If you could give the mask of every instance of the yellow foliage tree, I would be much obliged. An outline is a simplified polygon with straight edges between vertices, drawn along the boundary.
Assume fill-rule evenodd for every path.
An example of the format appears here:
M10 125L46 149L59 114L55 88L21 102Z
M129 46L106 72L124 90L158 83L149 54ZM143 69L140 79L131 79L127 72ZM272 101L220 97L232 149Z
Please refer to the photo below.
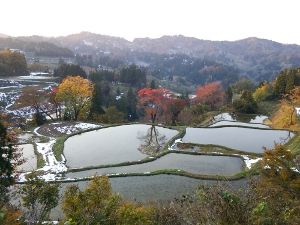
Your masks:
M276 185L284 190L284 193L298 198L300 197L300 185L299 162L299 157L296 157L294 153L288 150L286 146L279 144L275 144L275 149L268 149L264 148L263 168L261 171L261 177L264 182L268 184L271 183L273 187Z
M296 115L296 111L295 107L299 107L300 105L300 87L296 86L295 88L291 90L286 94L284 94L282 99L281 102L281 106L279 110L277 112L274 118L273 122L276 127L281 128L286 128L288 127L292 129L298 129L297 124L298 120Z
M141 225L154 224L151 220L151 216L153 209L150 208L152 207L146 207L146 206L139 203L123 202L118 209L116 215L116 224L121 225Z
M87 184L87 188L85 190L81 190L77 185L71 185L67 187L64 193L63 198L62 209L68 219L72 219L77 224L115 224L113 223L109 223L115 220L115 214L117 209L121 203L122 196L113 193L107 176L99 176L95 175L93 179Z
M94 84L89 80L83 78L79 76L67 76L58 87L59 88L56 96L56 100L63 103L69 111L66 113L69 113L71 118L77 121L79 115L85 117L91 106L91 99L93 94Z
M253 97L256 102L259 102L265 100L270 96L271 96L274 90L273 91L273 86L269 83L266 81L264 81L263 85L261 87L257 88L255 92L253 93Z
M281 99L280 102L281 103L279 108L275 114L272 118L272 126L275 128L288 128L294 130L299 130L299 119L297 116L296 107L300 107L300 86L296 86L286 94L283 94Z
M299 157L298 157L284 145L275 143L274 149L268 149L264 148L264 155L262 163L262 168L260 172L260 177L261 183L258 187L257 191L261 196L260 198L266 207L265 214L266 212L265 218L267 217L274 222L267 224L299 224L300 220L300 206L299 202L300 194L300 182Z

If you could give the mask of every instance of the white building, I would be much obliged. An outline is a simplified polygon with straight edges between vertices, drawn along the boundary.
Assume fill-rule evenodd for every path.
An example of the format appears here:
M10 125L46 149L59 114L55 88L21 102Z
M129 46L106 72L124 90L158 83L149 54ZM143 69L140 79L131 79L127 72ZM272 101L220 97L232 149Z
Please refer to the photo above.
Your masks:
M298 116L300 116L300 107L295 107L297 117Z

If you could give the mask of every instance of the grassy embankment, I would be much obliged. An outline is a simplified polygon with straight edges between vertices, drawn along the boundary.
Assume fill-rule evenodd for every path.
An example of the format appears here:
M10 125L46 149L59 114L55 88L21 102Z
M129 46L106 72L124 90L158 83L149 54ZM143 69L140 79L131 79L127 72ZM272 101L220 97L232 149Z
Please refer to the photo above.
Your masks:
M289 150L293 151L296 154L300 154L300 118L296 116L296 112L290 107L286 105L283 105L277 104L277 111L272 114L271 113L270 120L266 121L266 124L275 129L283 129L288 130L294 133L294 137L287 143L285 144L287 145Z

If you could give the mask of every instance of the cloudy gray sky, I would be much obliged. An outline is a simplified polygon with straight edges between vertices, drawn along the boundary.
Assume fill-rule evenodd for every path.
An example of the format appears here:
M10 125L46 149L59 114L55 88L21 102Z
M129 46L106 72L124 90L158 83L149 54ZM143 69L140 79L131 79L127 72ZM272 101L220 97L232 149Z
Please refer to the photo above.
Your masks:
M156 38L166 35L181 35L208 40L227 40L232 41L252 37L267 39L286 44L300 44L299 17L299 5L298 0L177 0L1 0L0 6L1 10L0 15L0 32L12 36L28 36L32 35L53 36L62 36L87 31L100 34L122 37L131 41L135 38L144 37Z

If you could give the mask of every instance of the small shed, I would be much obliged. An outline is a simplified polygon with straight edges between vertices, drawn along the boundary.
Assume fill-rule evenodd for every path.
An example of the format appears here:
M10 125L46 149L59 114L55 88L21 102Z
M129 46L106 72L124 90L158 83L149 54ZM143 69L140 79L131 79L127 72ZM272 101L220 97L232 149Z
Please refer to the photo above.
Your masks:
M297 117L298 116L300 116L300 107L295 107Z

